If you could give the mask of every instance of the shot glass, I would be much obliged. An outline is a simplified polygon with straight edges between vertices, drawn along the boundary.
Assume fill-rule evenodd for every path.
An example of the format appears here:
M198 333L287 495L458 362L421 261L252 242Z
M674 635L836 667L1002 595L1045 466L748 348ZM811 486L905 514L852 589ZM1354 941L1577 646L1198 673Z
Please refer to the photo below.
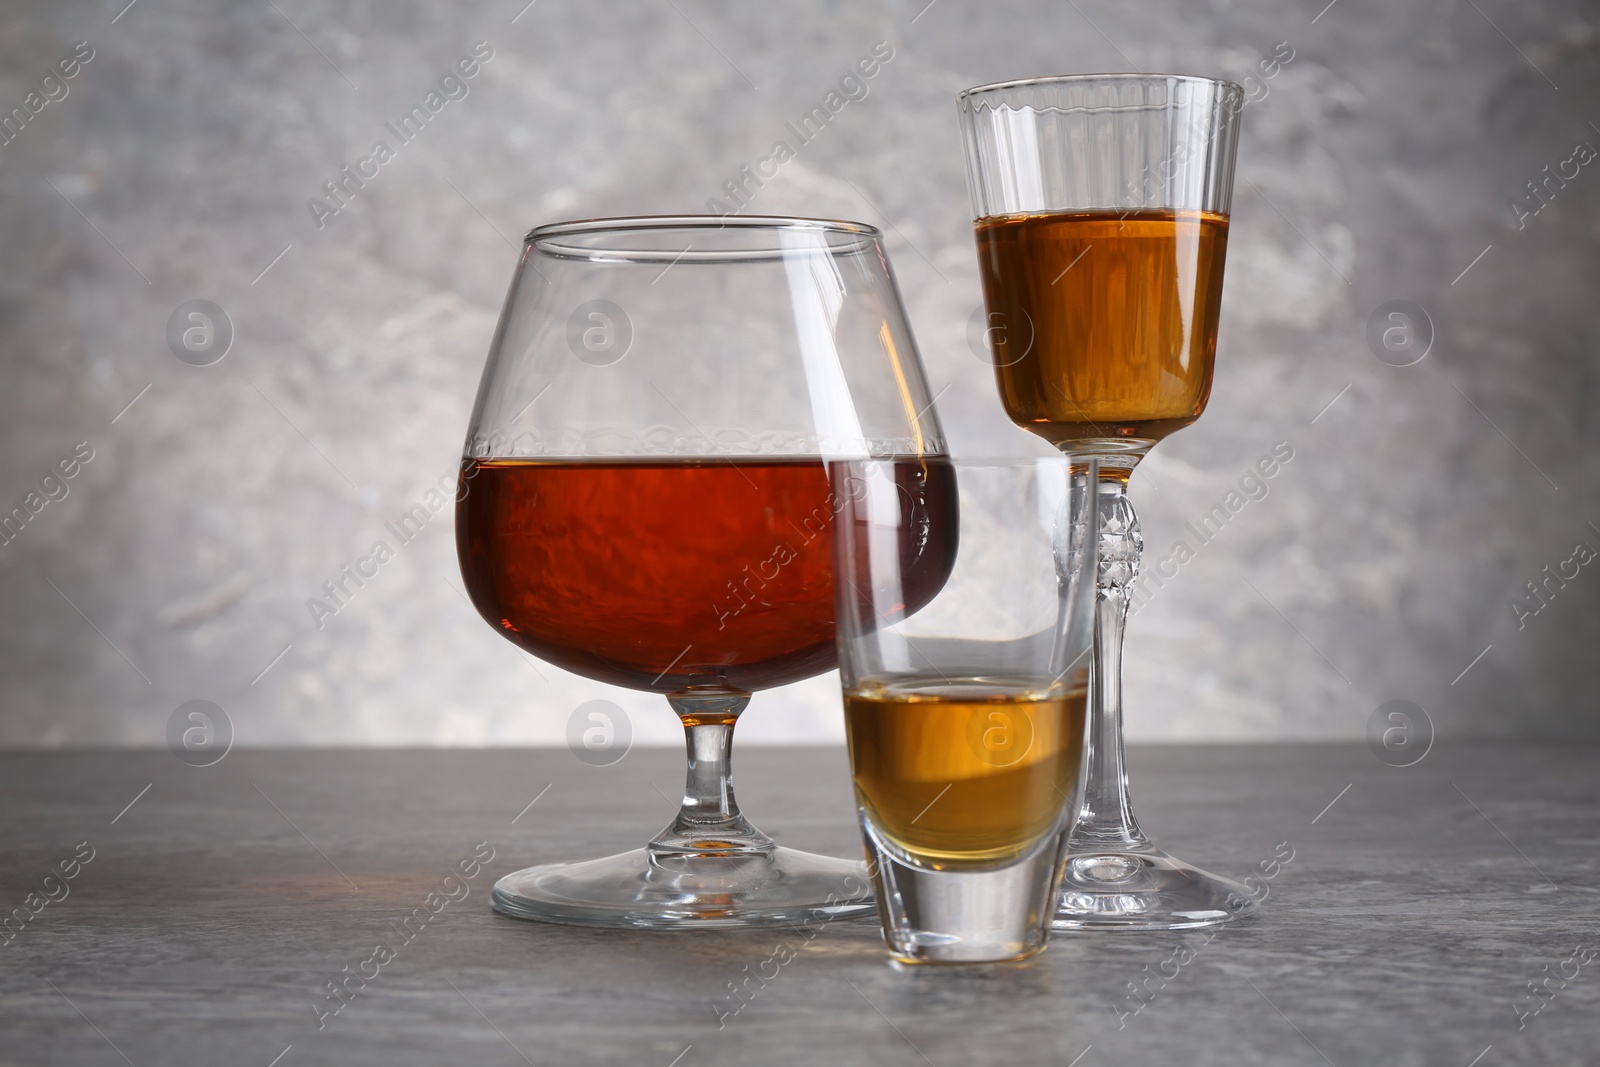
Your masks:
M1092 499L1098 472L1060 457L1042 459L925 460L923 471L909 477L903 460L837 460L830 464L833 493L842 506L833 527L837 637L853 783L885 940L893 960L909 964L973 964L1025 959L1044 949L1055 907L1064 844L1082 766L1097 534Z

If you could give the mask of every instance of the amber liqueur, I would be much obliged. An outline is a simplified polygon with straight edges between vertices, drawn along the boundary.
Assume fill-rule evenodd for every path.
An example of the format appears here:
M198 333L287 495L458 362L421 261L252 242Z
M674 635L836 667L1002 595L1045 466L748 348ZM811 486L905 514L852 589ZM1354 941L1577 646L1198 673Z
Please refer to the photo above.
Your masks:
M540 658L584 676L636 689L667 693L698 687L749 691L779 686L835 667L831 526L847 503L832 489L824 462L818 457L675 457L578 460L475 459L464 462L457 514L458 553L470 597L482 615L512 641ZM904 532L906 572L923 604L942 586L954 557L954 477L947 459L909 457L886 460L898 484L929 518L921 528Z
M1193 210L1038 214L984 218L975 225L980 267L991 328L989 334L1001 397L1011 419L1057 444L1113 439L1151 443L1194 421L1204 410L1211 388L1228 225L1226 216Z
M847 735L858 802L891 848L916 863L939 870L986 866L1022 856L1055 830L1075 786L1082 755L1086 691L1081 678L1068 687L1048 681L995 678L956 679L935 675L922 679L865 680L845 693Z

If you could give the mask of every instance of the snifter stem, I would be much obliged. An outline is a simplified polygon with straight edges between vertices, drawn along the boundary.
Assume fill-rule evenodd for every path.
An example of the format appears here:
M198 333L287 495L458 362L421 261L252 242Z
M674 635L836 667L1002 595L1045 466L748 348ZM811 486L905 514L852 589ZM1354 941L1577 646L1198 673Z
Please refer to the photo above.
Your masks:
M749 692L719 691L685 691L667 697L685 727L688 762L686 783L681 808L674 822L651 841L648 848L652 856L717 855L769 853L776 847L771 839L751 824L741 813L734 794L731 771L731 744L735 722L750 700Z
M1137 516L1128 498L1127 469L1101 467L1098 490L1099 548L1094 610L1093 663L1085 752L1085 769L1077 819L1069 840L1069 852L1138 851L1151 847L1132 811L1125 770L1122 731L1122 645L1127 612L1144 545Z

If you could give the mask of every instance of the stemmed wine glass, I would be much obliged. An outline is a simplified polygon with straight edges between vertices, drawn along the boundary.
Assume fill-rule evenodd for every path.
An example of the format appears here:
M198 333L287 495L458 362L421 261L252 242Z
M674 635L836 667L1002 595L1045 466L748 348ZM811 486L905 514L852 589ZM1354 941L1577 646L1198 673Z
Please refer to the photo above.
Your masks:
M686 730L689 769L681 808L673 822L640 849L612 857L534 866L502 877L492 893L496 908L513 916L591 926L666 927L749 926L868 913L874 904L863 864L779 847L740 813L728 763L733 727L754 692L829 671L836 665L830 527L843 505L828 485L828 460L876 458L892 464L909 492L916 494L944 453L943 437L878 231L862 224L793 218L675 216L589 220L542 226L528 234L489 355L465 445L457 517L459 562L474 605L497 632L542 659L587 678L664 695ZM905 546L912 556L941 539L924 532Z
M1255 908L1245 888L1169 856L1150 843L1133 816L1122 759L1121 639L1143 540L1126 488L1133 469L1156 442L1200 417L1211 387L1242 88L1232 83L1192 77L1136 74L1057 77L980 86L959 96L992 352L1002 400L1011 419L1081 460L1098 459L1100 535L1089 734L1083 785L1055 927L1187 928L1227 922Z

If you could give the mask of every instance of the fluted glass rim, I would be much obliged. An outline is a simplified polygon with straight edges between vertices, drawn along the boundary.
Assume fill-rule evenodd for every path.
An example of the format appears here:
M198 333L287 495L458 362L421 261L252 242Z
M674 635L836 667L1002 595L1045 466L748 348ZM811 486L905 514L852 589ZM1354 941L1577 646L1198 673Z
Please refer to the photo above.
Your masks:
M851 220L777 215L726 216L703 214L661 214L577 219L545 224L527 231L524 249L552 257L614 263L697 262L719 262L776 259L805 253L835 255L860 253L879 246L883 235L876 226ZM631 247L627 241L615 244L581 243L576 239L650 234L664 231L704 231L752 234L749 245L708 249ZM820 239L813 244L783 240L785 235L812 235ZM753 239L764 234L767 240Z
M1204 84L1217 87L1232 95L1244 96L1245 91L1240 84L1227 79L1193 75L1156 72L1145 73L1123 72L1108 72L1042 76L1007 80L970 87L957 94L958 105L965 107L976 107L975 98L1010 89L1041 87L1074 83L1115 82L1176 83ZM1073 110L1103 110L1099 108L1074 108Z
M1191 75L1151 72L1147 73L1074 74L1015 80L974 87L959 93L955 102L966 145L968 186L975 218L1069 210L1134 209L1149 207L1196 209L1227 215L1230 208L1239 115L1248 99L1238 83ZM1130 168L1118 184L1119 167Z

